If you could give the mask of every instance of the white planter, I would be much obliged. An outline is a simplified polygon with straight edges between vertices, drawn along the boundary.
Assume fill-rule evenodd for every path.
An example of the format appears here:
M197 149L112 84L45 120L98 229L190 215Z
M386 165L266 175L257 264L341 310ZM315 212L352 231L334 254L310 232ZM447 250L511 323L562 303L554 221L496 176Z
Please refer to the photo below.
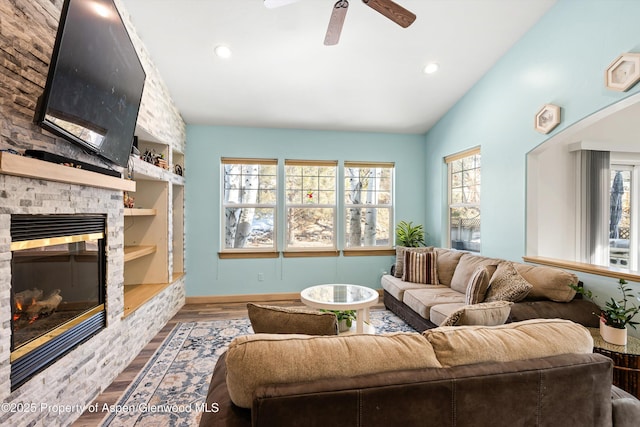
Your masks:
M625 346L627 343L627 332L626 328L624 329L615 328L607 325L603 322L600 322L600 334L605 341L612 344Z
M344 332L349 331L350 327L348 325L347 327L346 319L345 319L338 321L338 328L339 332Z

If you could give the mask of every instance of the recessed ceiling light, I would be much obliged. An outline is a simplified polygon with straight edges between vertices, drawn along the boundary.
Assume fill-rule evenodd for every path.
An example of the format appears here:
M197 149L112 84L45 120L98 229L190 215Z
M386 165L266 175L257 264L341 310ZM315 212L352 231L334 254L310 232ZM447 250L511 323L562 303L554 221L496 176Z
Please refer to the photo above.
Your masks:
M439 64L435 63L429 63L424 67L423 72L426 74L432 74L436 72L439 68Z
M226 46L222 45L220 45L215 47L214 52L217 56L221 58L226 59L230 57L232 53L230 48Z

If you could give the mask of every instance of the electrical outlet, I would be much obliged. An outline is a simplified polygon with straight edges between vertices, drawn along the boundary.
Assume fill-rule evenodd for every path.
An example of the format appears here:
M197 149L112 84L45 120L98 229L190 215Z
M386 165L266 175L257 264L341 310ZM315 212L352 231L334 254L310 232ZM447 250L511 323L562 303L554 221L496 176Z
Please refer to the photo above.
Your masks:
M264 275L261 271L259 274L258 272L258 281L264 281Z

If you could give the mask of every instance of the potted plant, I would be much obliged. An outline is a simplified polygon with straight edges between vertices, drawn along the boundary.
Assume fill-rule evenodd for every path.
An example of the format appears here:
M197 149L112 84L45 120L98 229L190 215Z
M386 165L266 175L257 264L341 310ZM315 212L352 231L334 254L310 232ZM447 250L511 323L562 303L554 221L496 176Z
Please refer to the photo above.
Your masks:
M626 345L627 339L627 331L626 326L629 325L635 329L640 322L632 320L634 316L640 313L640 307L629 303L629 301L633 296L632 289L626 286L627 282L623 279L619 279L618 287L622 295L622 300L616 301L613 297L605 303L604 307L598 315L600 319L600 333L603 339L610 343L620 345ZM579 285L569 285L572 289L592 300L595 300L591 291L585 289Z
M402 221L397 224L396 229L396 244L401 246L410 247L414 247L425 246L425 235L424 231L423 226L419 224L414 227L411 222Z
M336 315L338 322L338 328L339 332L345 332L349 330L352 326L354 320L356 320L356 310L327 310L323 309L320 311L333 313Z

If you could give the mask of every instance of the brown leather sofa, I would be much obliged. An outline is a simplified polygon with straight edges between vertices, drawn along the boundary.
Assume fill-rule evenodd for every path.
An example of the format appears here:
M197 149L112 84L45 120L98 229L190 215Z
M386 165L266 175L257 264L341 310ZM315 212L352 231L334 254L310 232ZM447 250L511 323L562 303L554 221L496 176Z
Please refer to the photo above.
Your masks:
M359 367L357 361L345 360L351 367L336 367L342 375L292 381L276 380L255 385L241 409L232 399L238 400L238 375L248 377L255 373L259 376L280 375L271 371L289 370L289 363L298 363L297 356L314 367L314 372L339 361L341 357L365 358L364 363L384 364L399 362L397 366L406 366L402 351L412 351L416 358L423 357L426 347L412 348L403 339L416 340L416 336L399 336L402 340L386 347L383 336L315 337L308 341L302 336L255 336L247 338L221 356L214 370L207 398L207 407L217 409L203 414L199 426L242 427L257 426L403 426L509 427L513 426L616 427L636 426L640 417L640 400L612 385L612 363L610 359L588 351L592 341L579 327L554 324L539 327L531 334L517 324L505 325L497 332L508 334L488 342L486 338L495 332L469 327L436 328L429 339L440 366L377 371L356 375L346 374L351 369ZM354 355L317 352L318 345L345 346ZM451 329L466 329L473 335L461 336ZM382 361L376 352L388 352L390 360ZM503 355L513 355L518 360L504 360ZM470 358L479 357L479 363L468 363ZM451 345L462 348L452 354ZM547 332L560 336L547 339ZM375 353L367 361L367 350ZM373 342L362 349L367 339ZM527 353L542 357L527 357ZM276 361L269 356L279 355ZM506 342L506 347L502 348L500 342ZM359 344L350 348L350 342Z

